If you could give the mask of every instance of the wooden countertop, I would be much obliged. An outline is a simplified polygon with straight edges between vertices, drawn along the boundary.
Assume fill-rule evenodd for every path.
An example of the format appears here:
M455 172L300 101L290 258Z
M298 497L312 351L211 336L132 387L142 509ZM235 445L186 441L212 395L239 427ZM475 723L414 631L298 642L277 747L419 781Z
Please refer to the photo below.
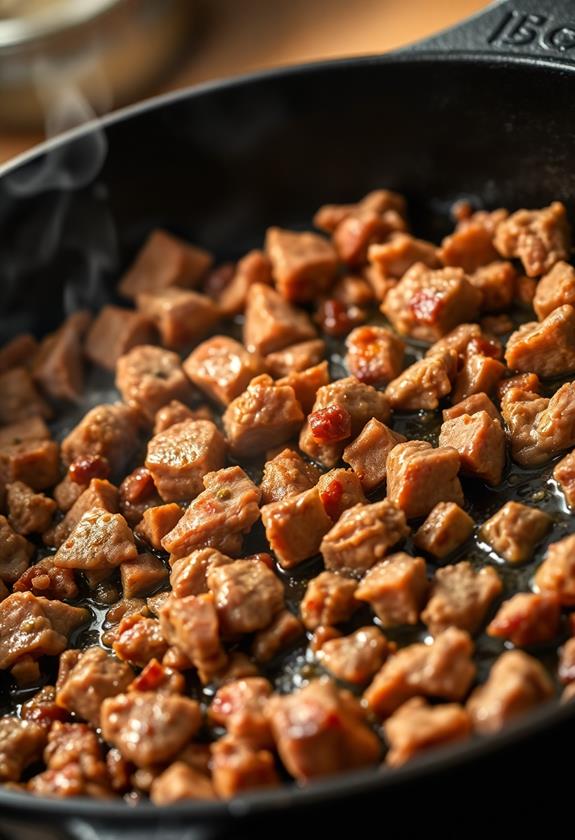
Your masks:
M383 52L417 40L451 25L488 5L487 0L352 0L217 0L206 0L203 5L200 30L189 52L169 79L151 93L168 91L213 78L222 77L267 67L330 57ZM0 131L0 162L7 160L31 147L44 138L41 133L8 133Z

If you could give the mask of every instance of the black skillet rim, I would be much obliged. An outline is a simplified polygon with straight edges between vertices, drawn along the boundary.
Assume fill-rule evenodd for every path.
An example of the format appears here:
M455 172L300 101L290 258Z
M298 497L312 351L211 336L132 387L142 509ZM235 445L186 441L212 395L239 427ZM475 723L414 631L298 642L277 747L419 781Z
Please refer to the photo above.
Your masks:
M194 802L164 806L143 802L132 807L123 801L106 801L83 798L69 800L34 797L27 793L0 789L0 807L10 809L10 816L37 817L42 814L72 818L91 818L104 823L111 821L134 825L151 817L176 821L183 817L196 821L251 816L293 805L308 806L343 796L348 797L364 794L416 780L428 772L447 770L512 745L525 738L575 718L575 702L551 702L509 724L500 732L474 740L434 750L398 768L354 771L300 786L293 784L220 802ZM153 97L110 113L44 142L0 167L0 179L37 158L87 134L154 110L169 106L184 99L204 96L221 89L269 82L275 79L335 70L341 73L352 67L414 63L420 64L442 62L484 65L486 69L523 68L575 73L575 65L557 58L519 56L515 54L428 51L420 46L416 52L409 47L394 53L318 61L265 70L212 81Z

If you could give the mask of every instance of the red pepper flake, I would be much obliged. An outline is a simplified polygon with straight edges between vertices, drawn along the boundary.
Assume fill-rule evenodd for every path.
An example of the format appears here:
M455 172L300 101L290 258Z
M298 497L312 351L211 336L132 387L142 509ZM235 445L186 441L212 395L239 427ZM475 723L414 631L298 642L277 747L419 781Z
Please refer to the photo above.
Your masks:
M421 323L430 324L432 325L437 323L441 312L445 304L441 295L433 289L427 288L423 288L414 294L408 305L415 318Z
M69 467L69 477L72 482L82 485L88 485L92 479L96 478L103 479L107 479L110 474L110 468L109 463L106 458L98 456L86 455L78 458L71 463Z
M157 691L168 679L168 675L164 666L156 659L152 659L144 668L140 674L131 682L130 689L137 691Z
M347 410L337 405L330 405L323 409L320 409L310 414L308 419L311 432L315 441L321 444L330 444L345 440L351 435L351 416Z
M364 322L367 316L365 310L353 305L347 306L341 301L334 298L329 298L322 302L317 313L317 321L320 325L323 332L334 337L339 337L347 334L356 326Z
M143 466L136 469L123 480L120 486L120 494L123 501L132 504L137 504L143 502L152 497L156 490L153 478L149 470Z
M320 498L326 513L333 521L337 520L341 514L341 503L343 495L343 485L338 479L331 481L325 490L320 494Z

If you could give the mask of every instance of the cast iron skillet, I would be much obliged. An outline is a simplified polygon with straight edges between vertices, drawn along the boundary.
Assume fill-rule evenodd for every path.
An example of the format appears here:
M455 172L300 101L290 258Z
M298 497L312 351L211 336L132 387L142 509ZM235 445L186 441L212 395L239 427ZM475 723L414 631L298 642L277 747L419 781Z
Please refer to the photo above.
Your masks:
M297 226L306 222L321 203L353 200L376 186L387 186L407 195L416 231L436 238L446 232L434 226L433 212L445 211L455 198L469 197L488 207L537 207L559 198L575 211L575 3L564 0L508 0L495 4L464 24L413 47L388 55L313 64L205 85L152 100L90 124L46 144L0 170L0 341L26 328L39 334L56 326L67 311L82 305L100 306L121 270L152 227L160 224L213 250L222 259L232 258L261 243L267 225ZM452 787L478 770L493 783L502 767L517 776L536 752L566 739L573 708L549 706L491 738L434 753L390 773L370 771L335 778L300 789L290 786L225 803L192 803L164 809L85 800L45 801L0 790L2 816L24 819L47 831L47 824L77 837L211 836L223 824L239 837L247 820L258 814L276 818L268 824L284 828L310 806L323 805L322 815L344 813L368 802L387 809L406 795L445 778Z

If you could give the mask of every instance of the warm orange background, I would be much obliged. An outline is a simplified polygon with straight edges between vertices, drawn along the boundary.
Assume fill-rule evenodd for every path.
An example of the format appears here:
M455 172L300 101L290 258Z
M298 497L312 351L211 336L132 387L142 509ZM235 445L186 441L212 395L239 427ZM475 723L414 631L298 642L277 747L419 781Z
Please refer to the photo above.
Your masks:
M204 0L202 12L201 29L176 72L153 93L174 89L212 78L231 75L269 66L345 55L382 52L409 43L448 26L488 5L487 0ZM0 161L4 161L32 146L42 138L39 134L0 134Z

